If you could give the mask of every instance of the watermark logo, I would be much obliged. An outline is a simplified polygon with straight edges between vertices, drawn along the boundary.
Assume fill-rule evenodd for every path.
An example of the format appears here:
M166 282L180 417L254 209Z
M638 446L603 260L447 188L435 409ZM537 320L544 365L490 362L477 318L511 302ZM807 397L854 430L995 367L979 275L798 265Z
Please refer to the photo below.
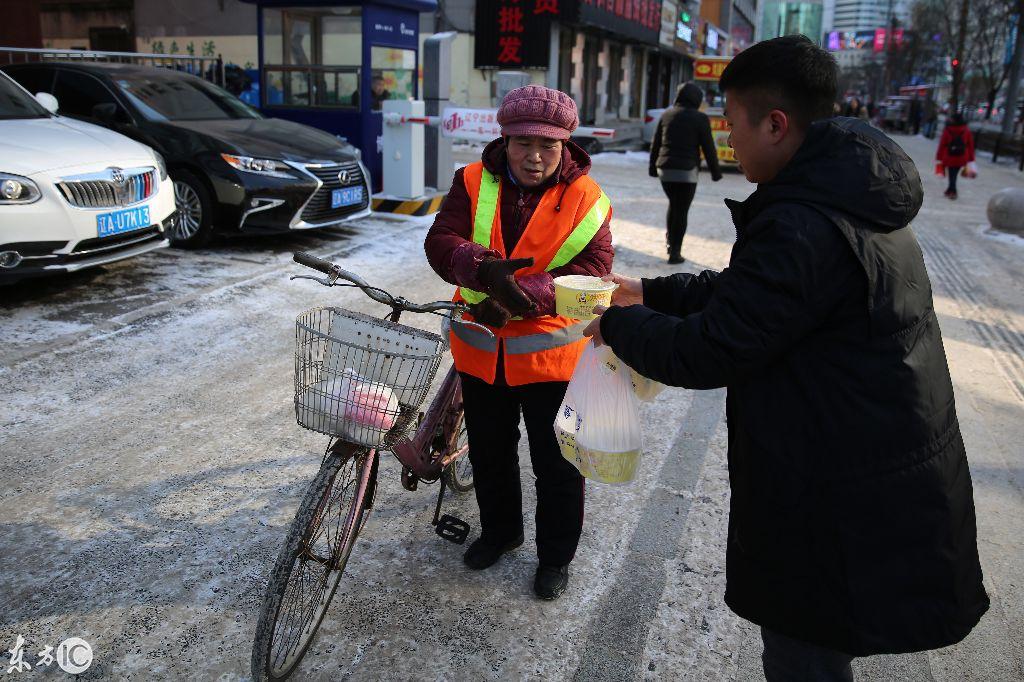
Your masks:
M55 652L54 647L47 645L35 655L38 657L34 667L48 667L56 661L57 665L66 673L76 675L87 671L93 662L93 652L91 646L86 640L76 637L72 637L64 640L58 645ZM14 647L6 651L11 655L5 668L7 674L27 672L32 670L33 665L24 660L26 639L18 634Z
M57 661L60 668L70 674L80 674L90 668L93 658L93 652L88 642L78 637L73 637L64 640L57 646Z

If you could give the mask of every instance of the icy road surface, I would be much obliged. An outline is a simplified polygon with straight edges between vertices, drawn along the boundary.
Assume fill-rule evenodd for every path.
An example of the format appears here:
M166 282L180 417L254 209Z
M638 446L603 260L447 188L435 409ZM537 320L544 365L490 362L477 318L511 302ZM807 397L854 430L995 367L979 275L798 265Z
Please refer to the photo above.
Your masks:
M304 308L331 304L379 314L381 309L357 293L287 279L302 269L290 262L291 251L310 250L361 274L375 284L417 300L449 298L452 290L426 266L421 244L430 221L376 218L337 230L226 243L200 252L165 250L99 270L0 290L0 472L0 650L25 637L24 660L34 665L44 647L76 635L91 643L95 660L82 679L246 680L257 613L268 574L301 495L317 469L326 439L296 427L292 409L294 318ZM588 486L586 527L567 593L553 604L534 599L531 588L535 559L529 522L526 545L483 573L463 568L460 547L436 537L430 524L436 487L404 492L392 457L383 460L376 509L359 540L340 590L297 680L641 679L757 680L761 677L759 632L722 604L728 494L722 393L672 389L643 409L646 454L639 480L627 487ZM933 142L900 137L919 162L929 198L915 225L929 264L976 485L981 556L993 605L976 632L958 646L936 652L856 661L858 680L1021 680L1024 645L1024 513L1024 247L1019 240L984 233L984 203L994 190L1020 182L1020 174L982 162L980 179L964 182L960 202L949 203L929 168ZM617 271L633 275L668 275L663 242L664 194L646 174L645 154L600 154L593 174L613 200ZM684 247L687 271L725 267L734 235L722 197L744 198L752 188L735 173L716 184L702 177ZM451 497L445 510L478 525L472 495ZM532 518L532 475L523 450L526 517ZM64 676L54 663L10 679ZM437 318L409 316L407 321L433 327Z

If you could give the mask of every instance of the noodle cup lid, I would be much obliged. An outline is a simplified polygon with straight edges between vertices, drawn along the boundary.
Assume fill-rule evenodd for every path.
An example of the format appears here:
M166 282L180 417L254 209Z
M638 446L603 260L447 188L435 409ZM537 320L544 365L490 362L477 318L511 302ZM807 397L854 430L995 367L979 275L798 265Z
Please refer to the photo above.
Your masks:
M566 275L554 278L554 284L558 287L584 292L593 293L600 293L614 291L618 286L616 283L602 280L601 278L595 276L579 275Z

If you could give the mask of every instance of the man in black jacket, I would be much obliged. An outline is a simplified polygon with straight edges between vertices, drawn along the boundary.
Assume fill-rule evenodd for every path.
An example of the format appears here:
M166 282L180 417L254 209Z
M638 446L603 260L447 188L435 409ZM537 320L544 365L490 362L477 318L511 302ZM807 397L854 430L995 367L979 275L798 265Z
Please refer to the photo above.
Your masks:
M732 144L746 177L759 186L745 202L727 201L738 233L727 270L641 280L613 276L620 284L614 304L588 330L638 372L667 384L699 389L726 387L731 499L728 540L726 602L737 614L762 626L763 660L767 680L852 680L851 657L917 651L952 645L967 635L988 607L977 549L972 483L956 413L952 386L921 250L909 225L923 203L921 181L912 160L889 138L861 120L830 117L837 83L835 60L800 35L761 42L736 56L722 75Z

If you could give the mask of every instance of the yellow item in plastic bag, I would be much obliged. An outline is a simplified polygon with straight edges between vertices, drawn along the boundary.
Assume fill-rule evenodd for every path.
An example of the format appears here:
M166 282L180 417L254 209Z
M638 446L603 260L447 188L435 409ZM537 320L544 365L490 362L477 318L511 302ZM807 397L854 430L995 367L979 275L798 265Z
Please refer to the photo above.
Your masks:
M607 345L596 349L592 343L587 345L578 363L553 427L562 455L587 478L600 482L612 484L628 483L635 478L640 463L642 443L637 402L624 364L609 363L614 357Z

